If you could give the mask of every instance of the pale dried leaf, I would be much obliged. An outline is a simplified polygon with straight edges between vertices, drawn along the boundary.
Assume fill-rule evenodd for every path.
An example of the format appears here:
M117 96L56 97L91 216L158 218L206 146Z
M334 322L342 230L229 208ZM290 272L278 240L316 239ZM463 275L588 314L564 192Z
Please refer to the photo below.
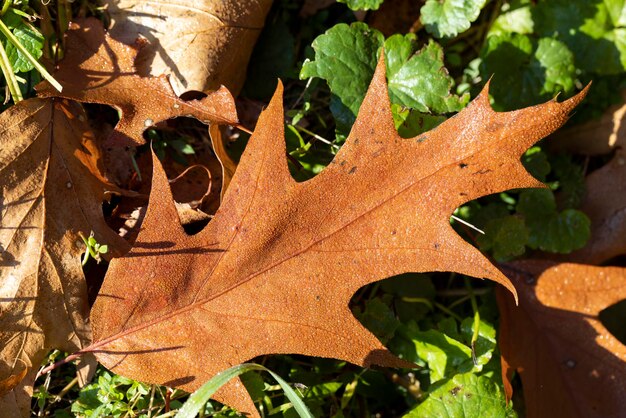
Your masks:
M26 369L36 369L49 350L55 348L72 352L87 345L91 342L85 281L79 257L86 250L78 234L82 233L87 237L92 230L98 242L109 245L109 254L118 256L127 251L129 245L108 228L104 220L101 206L105 189L114 189L100 173L100 153L87 126L84 113L78 104L65 101L33 99L18 103L0 115L0 187L0 330L0 380L22 373Z
M140 34L150 43L140 52L137 65L141 75L170 75L170 80L177 95L193 90L200 91L214 90L224 85L235 94L240 90L245 79L247 63L257 38L261 31L273 0L197 0L193 2L182 0L158 0L154 1L130 0L105 0L112 21L111 36L125 44L133 44Z

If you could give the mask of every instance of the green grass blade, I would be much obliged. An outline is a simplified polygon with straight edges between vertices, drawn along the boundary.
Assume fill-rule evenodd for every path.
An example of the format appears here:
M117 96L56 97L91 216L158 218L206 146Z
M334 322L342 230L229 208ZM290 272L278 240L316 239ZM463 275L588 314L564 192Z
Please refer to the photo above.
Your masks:
M268 371L279 384L296 411L302 418L314 418L302 400L289 385L289 384L276 374L268 369L260 365L252 363L244 363L230 368L216 375L191 395L174 418L195 418L214 393L231 379L249 371Z
M12 69L10 61L5 50L4 46L0 42L0 68L4 76L11 95L15 104L23 99L22 94L15 74Z

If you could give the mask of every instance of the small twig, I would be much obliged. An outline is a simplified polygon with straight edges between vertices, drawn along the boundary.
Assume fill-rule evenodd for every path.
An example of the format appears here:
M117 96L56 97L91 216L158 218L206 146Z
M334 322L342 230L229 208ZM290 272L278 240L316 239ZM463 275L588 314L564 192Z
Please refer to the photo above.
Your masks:
M236 124L238 125L233 125L233 127L242 131L250 135L254 134L252 133L254 132L248 129L242 125L240 124Z
M451 218L458 222L463 224L467 226L484 235L485 233L485 232L471 224L458 217L454 215L451 215Z
M78 376L76 376L56 395L53 401L54 402L59 402L78 382Z
M294 109L300 102L304 96L310 85L312 83L313 77L310 77L307 81L305 87L295 102L290 108L290 110Z
M154 402L156 390L156 386L157 385L153 384L151 390L150 399L147 412L148 414L147 418L151 418L152 414L152 410Z
M434 306L450 316L451 316L457 320L457 321L461 322L464 320L461 317L445 306L439 303L435 302L433 304Z

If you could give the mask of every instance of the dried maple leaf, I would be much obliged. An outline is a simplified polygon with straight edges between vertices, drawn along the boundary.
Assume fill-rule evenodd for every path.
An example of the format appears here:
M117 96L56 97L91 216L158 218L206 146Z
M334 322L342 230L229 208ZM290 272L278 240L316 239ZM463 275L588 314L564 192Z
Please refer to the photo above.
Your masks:
M507 293L498 288L498 302L501 314L499 344L502 354L504 387L517 369L523 383L526 417L579 417L583 418L624 416L626 409L626 348L600 322L598 315L602 310L626 297L626 269L615 267L596 267L579 264L559 264L547 261L528 260L509 265L506 270L519 293L519 308ZM509 397L512 389L508 384Z
M505 114L492 111L485 90L465 110L430 132L409 140L400 138L394 128L385 79L384 64L381 60L348 140L331 164L312 180L296 184L289 172L285 155L282 85L260 118L219 211L204 230L190 237L181 228L164 172L155 160L149 207L134 249L124 258L113 260L91 316L98 342L89 347L110 370L141 380L163 383L192 390L223 369L262 354L293 353L342 359L360 365L407 366L388 352L380 342L352 316L347 304L357 289L369 283L404 272L449 271L494 280L514 292L512 284L480 252L458 236L450 226L449 216L458 206L477 197L507 189L542 185L521 166L520 156L531 145L560 126L583 94L559 104L555 101ZM251 400L237 381L218 393L217 399L245 411L252 411Z
M144 130L163 120L183 116L193 117L205 123L228 124L237 124L237 116L233 98L226 88L222 87L200 100L182 100L174 92L166 76L154 77L142 77L137 74L134 65L137 48L126 45L111 38L104 30L100 21L92 18L73 22L67 34L65 57L54 77L63 87L63 92L58 92L47 82L43 82L36 87L39 97L63 97L81 102L107 104L121 111L121 118L112 135L119 143L136 145L145 143L142 135Z
M149 42L139 54L137 65L143 75L154 75L169 74L174 89L178 95L191 90L204 91L217 89L223 84L236 94L244 84L247 64L255 42L263 27L265 18L273 0L198 0L191 2L184 0L157 0L148 2L141 0L106 0L107 10L112 19L111 36L124 43L132 44L140 34Z
M592 264L600 264L612 258L626 253L626 153L620 149L609 163L590 174L585 180L585 194L580 209L588 215L591 221L591 236L585 247L562 258L571 261Z
M78 234L88 235L93 230L99 243L109 245L109 252L117 256L129 249L127 243L106 226L101 204L105 190L113 188L100 173L100 153L85 122L86 118L79 105L68 101L33 99L18 103L0 115L0 193L0 385L4 393L19 384L29 385L11 377L23 374L26 369L37 368L50 349L57 348L67 351L77 350L89 344L91 339L91 331L87 320L88 310L86 287L79 256L86 250Z

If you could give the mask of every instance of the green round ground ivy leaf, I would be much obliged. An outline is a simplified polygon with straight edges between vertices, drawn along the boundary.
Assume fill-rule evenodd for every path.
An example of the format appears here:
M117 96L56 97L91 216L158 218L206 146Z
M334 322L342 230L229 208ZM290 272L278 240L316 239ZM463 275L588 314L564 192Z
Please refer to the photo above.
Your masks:
M507 33L500 35L490 36L481 52L481 73L484 79L494 76L490 91L494 99L494 109L499 110L507 110L529 106L552 98L561 91L567 94L573 92L576 75L576 70L572 53L564 43L552 38L543 38L536 40L524 35L513 33Z
M511 405L507 406L504 396L498 385L485 376L480 376L470 373L456 375L452 378L432 387L426 400L410 411L403 417L408 418L426 417L439 418L449 417L462 418L487 417L513 417L517 416Z
M314 40L315 60L305 62L300 73L300 78L318 77L326 80L333 95L331 99L331 111L336 118L338 131L345 135L355 119L374 72L378 56L384 44L387 67L388 86L391 102L421 112L439 114L459 111L468 103L469 95L458 96L451 93L454 82L444 67L442 46L432 41L416 52L416 35L394 35L385 41L381 33L360 22L350 25L338 24ZM439 120L427 120L427 124L435 123Z
M350 25L342 24L336 25L314 40L312 46L315 51L315 60L305 62L300 73L300 78L318 77L327 81L330 89L351 112L356 115L364 97L374 72L377 61L377 52L384 42L384 36L378 31L361 22L357 22Z
M389 346L392 351L407 360L420 364L426 363L430 372L430 383L444 380L457 373L472 372L480 372L493 356L493 352L496 346L495 329L485 322L481 321L479 325L479 334L475 349L476 365L468 342L473 334L473 318L469 318L461 324L461 330L459 334L457 323L453 318L448 318L438 323L438 329L420 330L416 323L412 321L407 324L400 324L397 330L395 338L389 342ZM461 341L466 340L467 344Z
M338 0L339 3L344 3L352 10L377 10L383 2L385 0Z
M393 104L392 107L392 113L394 120L394 124L399 134L403 138L412 138L433 129L446 120L447 118L443 116L432 115L409 109L401 105Z
M421 9L421 19L425 26L426 30L437 38L448 37L453 37L469 28L474 21L478 18L480 11L486 3L486 0L427 0L425 4Z
M589 219L583 212L573 209L567 209L558 213L554 196L550 190L544 189L529 189L521 193L517 207L517 212L524 216L529 235L527 244L530 248L557 253L569 253L584 246L590 237L590 229L591 223Z
M498 261L507 261L524 253L529 236L524 220L516 216L505 216L505 217L493 219L488 222L484 230L485 234L477 236L477 241L482 251L492 251L493 257Z
M585 192L585 175L582 166L573 161L572 156L567 154L559 154L551 158L551 162L552 170L558 180L559 204L564 208L570 208L575 209L579 207Z
M575 55L576 66L586 71L602 74L616 74L623 73L626 69L626 0L611 0L597 1L579 0L575 1L569 0L545 0L538 3L533 10L533 18L535 22L535 33L541 36L556 37L564 42Z
M534 30L534 22L532 18L531 5L531 0L514 0L509 3L505 3L502 8L502 13L498 16L489 30L488 36L512 32L522 34L532 34Z
M391 101L422 112L442 114L459 111L464 108L469 99L469 94L460 97L450 92L454 84L453 80L448 74L443 61L443 50L441 46L432 40L418 52L413 55L414 36L394 35L385 42L386 60L388 67L387 71L388 85Z

